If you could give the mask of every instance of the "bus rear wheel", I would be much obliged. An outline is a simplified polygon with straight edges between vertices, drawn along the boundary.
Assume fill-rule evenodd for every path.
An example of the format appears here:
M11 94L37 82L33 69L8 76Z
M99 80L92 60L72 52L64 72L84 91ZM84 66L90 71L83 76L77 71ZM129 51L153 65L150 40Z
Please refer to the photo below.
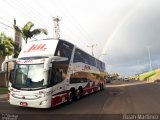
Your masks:
M78 99L82 98L83 94L83 92L82 88L79 88L76 93L77 94L76 97Z
M104 87L103 83L100 83L99 86L101 92L104 88Z
M104 88L103 82L101 85L101 90L105 89Z

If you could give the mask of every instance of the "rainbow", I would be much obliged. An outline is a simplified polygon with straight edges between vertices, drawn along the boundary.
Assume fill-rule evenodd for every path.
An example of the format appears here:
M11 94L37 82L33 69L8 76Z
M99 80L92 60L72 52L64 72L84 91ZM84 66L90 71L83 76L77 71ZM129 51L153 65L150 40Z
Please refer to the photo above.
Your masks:
M122 19L111 34L110 35L102 50L100 53L103 54L105 54L107 50L113 41L113 39L117 33L124 24L124 22L125 24L127 20L132 16L134 12L138 10L144 1L144 0L141 1L139 0L137 4L132 8L130 8L130 9L126 15L124 15L124 17ZM103 58L101 59L104 59L104 55Z

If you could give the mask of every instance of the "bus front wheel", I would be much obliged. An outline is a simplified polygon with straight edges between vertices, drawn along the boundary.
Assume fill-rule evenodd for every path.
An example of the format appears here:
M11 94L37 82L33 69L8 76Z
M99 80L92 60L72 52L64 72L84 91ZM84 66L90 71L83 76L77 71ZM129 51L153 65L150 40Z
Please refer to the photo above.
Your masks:
M70 90L69 94L68 92L68 103L72 103L74 101L75 97L75 92L73 90Z

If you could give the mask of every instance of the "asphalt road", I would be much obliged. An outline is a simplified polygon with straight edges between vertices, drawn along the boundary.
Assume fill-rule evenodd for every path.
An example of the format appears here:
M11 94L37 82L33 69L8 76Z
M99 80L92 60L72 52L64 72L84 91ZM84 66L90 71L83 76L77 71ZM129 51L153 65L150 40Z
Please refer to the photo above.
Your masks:
M26 108L14 106L11 106L8 102L4 100L0 100L0 114L1 112L0 119L6 120L5 119L5 118L9 118L13 120L29 120L27 119L34 120L68 120L106 120L111 119L118 120L123 119L127 119L129 118L124 115L132 114L139 115L153 115L153 113L155 118L156 116L156 120L160 120L160 84L158 83L128 83L130 84L126 83L120 86L112 84L108 84L104 90L84 97L81 99L72 103L73 104L64 104L57 107L53 109L40 109ZM134 117L139 119L141 119L136 116L128 116L130 117Z

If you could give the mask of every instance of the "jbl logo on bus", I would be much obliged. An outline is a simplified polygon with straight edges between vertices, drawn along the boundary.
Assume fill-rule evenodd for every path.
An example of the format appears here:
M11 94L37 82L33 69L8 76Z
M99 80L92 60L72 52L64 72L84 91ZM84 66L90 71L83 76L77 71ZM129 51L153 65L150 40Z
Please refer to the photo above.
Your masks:
M26 51L24 51L24 53L28 52L39 51L44 51L48 48L46 48L46 44L34 44Z
M86 64L82 70L84 71L87 70L91 70L90 66L87 65Z

